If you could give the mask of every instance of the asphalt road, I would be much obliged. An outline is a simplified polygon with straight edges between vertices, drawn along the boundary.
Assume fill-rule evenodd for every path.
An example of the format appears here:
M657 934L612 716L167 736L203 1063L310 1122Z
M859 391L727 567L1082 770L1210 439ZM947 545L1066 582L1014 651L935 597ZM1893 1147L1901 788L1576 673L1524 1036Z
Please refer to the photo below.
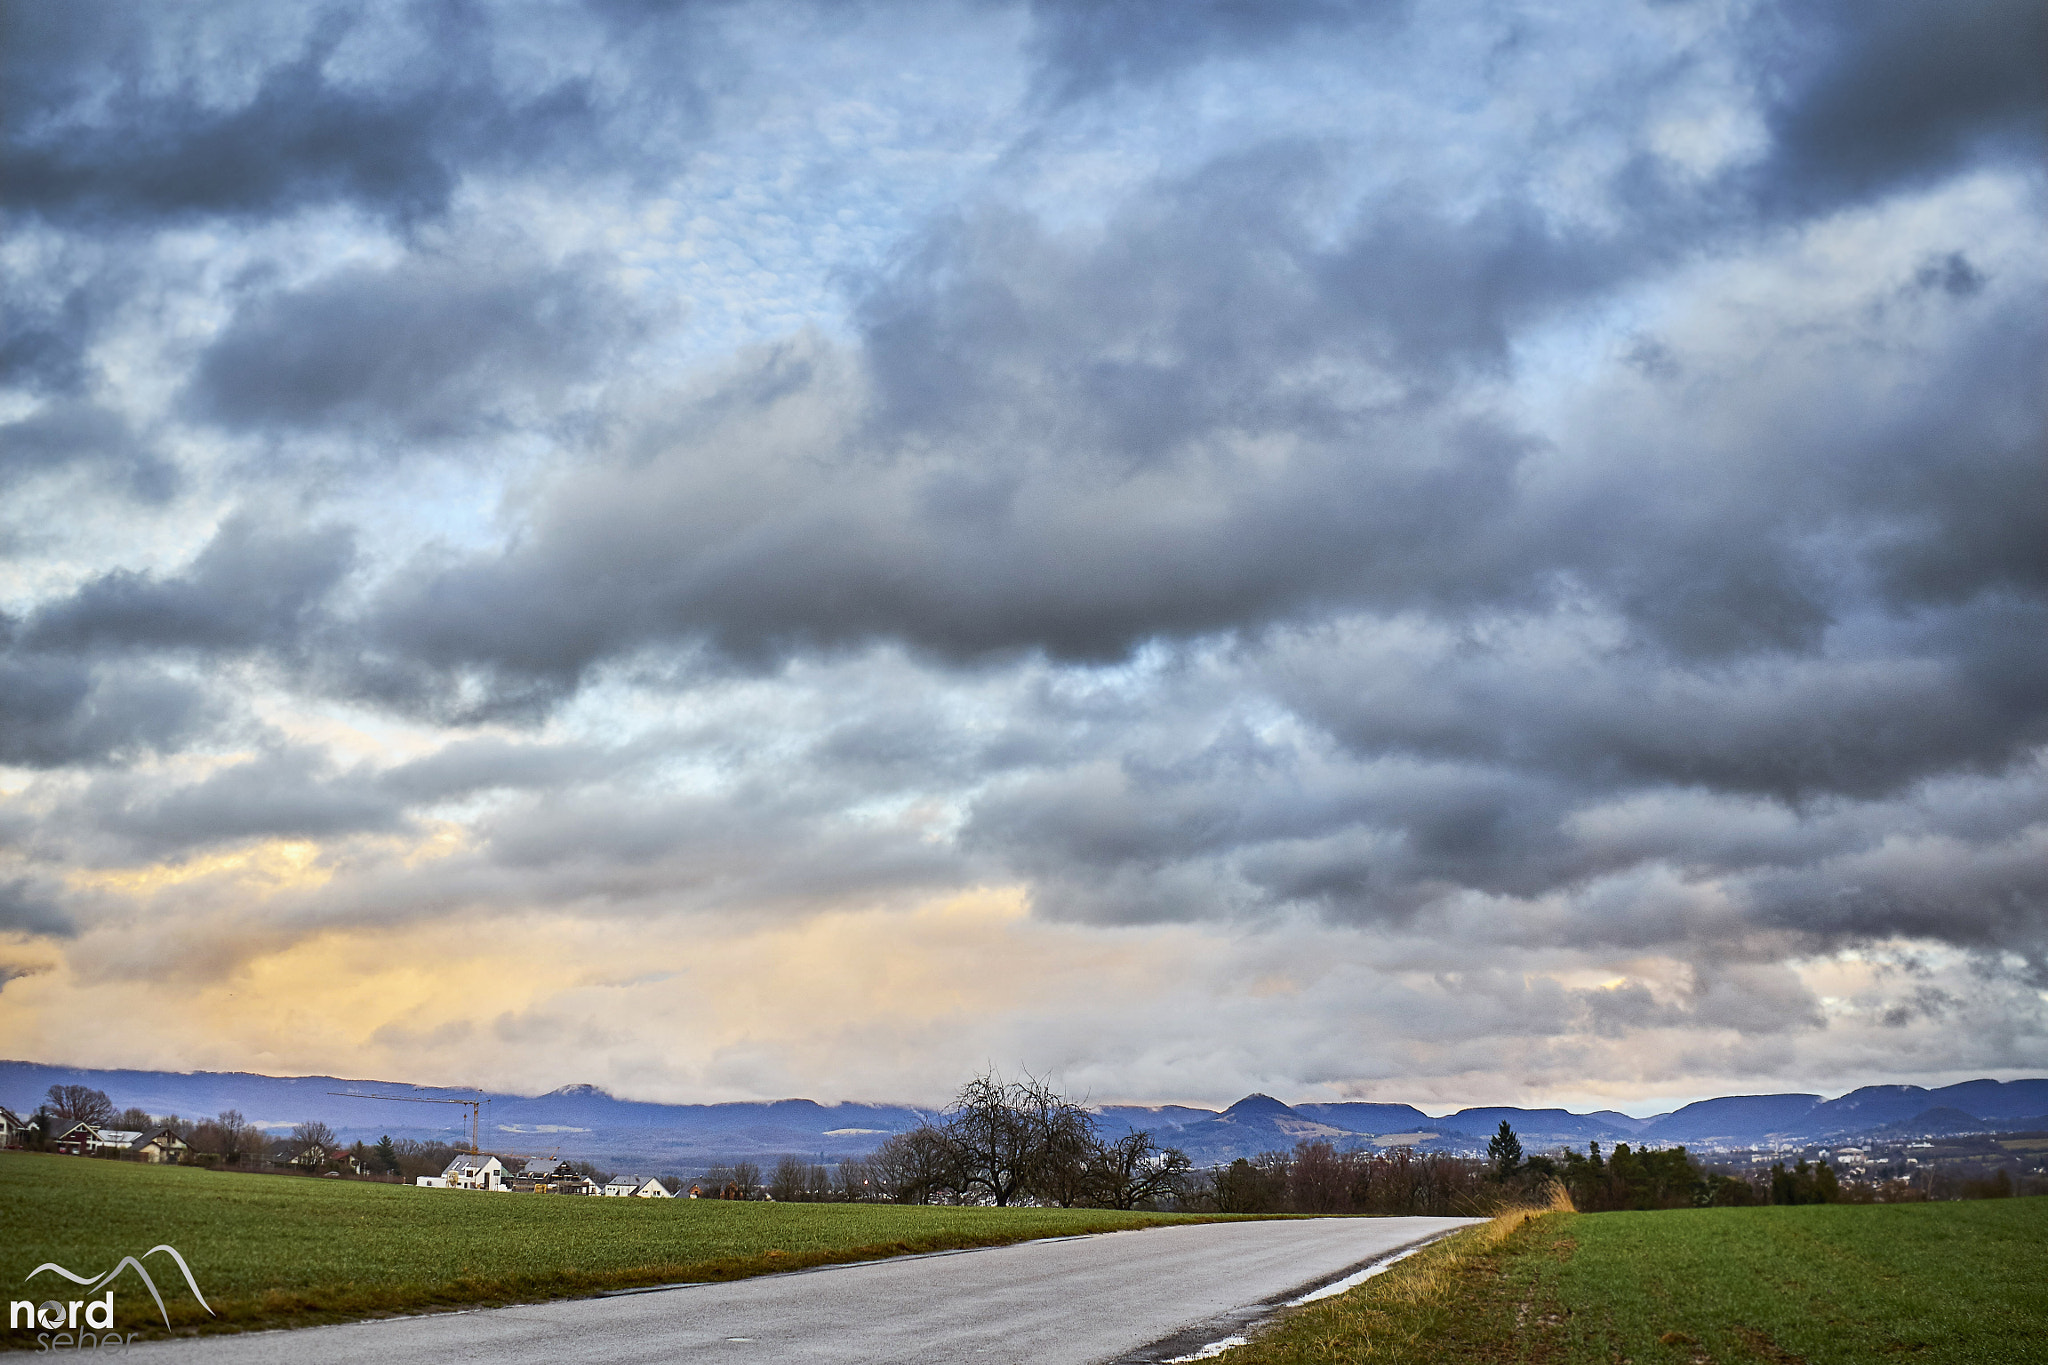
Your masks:
M834 1267L719 1284L298 1330L143 1343L130 1350L152 1365L180 1362L325 1363L588 1362L594 1365L689 1361L911 1365L916 1362L1069 1365L1165 1360L1229 1336L1291 1297L1471 1220L1376 1217L1184 1225Z

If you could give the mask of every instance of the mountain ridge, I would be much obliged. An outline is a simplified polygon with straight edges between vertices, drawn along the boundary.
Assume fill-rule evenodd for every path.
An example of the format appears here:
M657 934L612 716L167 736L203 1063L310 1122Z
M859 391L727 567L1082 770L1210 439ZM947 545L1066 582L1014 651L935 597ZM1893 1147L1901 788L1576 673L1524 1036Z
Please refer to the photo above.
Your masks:
M1959 1125L2040 1127L2048 1117L2048 1077L2012 1081L1974 1080L1932 1089L1907 1085L1865 1086L1832 1099L1808 1093L1719 1096L1642 1120L1617 1113L1479 1105L1435 1118L1410 1105L1378 1102L1307 1102L1295 1106L1257 1092L1220 1111L1190 1106L1103 1105L1092 1108L1107 1137L1143 1129L1202 1163L1292 1148L1297 1141L1324 1139L1340 1146L1403 1145L1448 1151L1475 1151L1507 1120L1530 1152L1596 1141L1712 1148L1817 1141L1929 1123L1952 1129ZM485 1146L553 1148L570 1157L684 1165L789 1152L826 1160L870 1151L890 1134L915 1128L938 1112L921 1106L791 1099L675 1105L618 1098L600 1086L575 1082L535 1096L489 1093L481 1127ZM26 1116L52 1084L82 1084L106 1091L117 1105L201 1118L231 1107L276 1133L308 1119L326 1122L346 1140L392 1136L447 1140L463 1135L467 1118L459 1108L395 1104L330 1092L430 1090L452 1099L477 1092L369 1079L326 1076L275 1077L246 1072L104 1070L0 1060L0 1102Z

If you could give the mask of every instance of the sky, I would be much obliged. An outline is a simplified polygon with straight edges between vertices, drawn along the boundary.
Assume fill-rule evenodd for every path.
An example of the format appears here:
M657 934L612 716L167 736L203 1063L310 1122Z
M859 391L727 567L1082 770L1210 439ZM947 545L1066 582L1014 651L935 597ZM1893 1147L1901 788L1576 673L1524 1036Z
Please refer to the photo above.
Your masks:
M1093 1102L1224 1104L1242 1095L1659 1110L1703 1095L2048 1074L2048 11L2035 0L1620 0L1594 5L1425 0L273 4L5 2L0 40L0 1055L85 1066L332 1073L530 1093L587 1082L635 1099L941 1101L985 1066L1040 1075Z

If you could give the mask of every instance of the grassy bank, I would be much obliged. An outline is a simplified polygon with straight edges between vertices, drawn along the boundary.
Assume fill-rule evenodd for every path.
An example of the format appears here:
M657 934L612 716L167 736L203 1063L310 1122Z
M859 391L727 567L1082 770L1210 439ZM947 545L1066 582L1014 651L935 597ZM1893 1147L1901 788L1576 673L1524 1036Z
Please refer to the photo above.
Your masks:
M9 1298L71 1299L81 1292L49 1271L24 1287L24 1277L43 1261L93 1276L160 1243L173 1246L187 1259L216 1318L201 1309L166 1256L146 1262L178 1331L300 1325L399 1312L544 1299L661 1283L729 1279L824 1264L1201 1219L1095 1210L997 1209L602 1199L483 1193L295 1177L247 1175L11 1152L0 1154L0 1207L7 1211L7 1236L0 1240L0 1278ZM131 1272L116 1281L116 1322L125 1329L164 1328L150 1296ZM31 1332L0 1332L0 1346L32 1347Z
M1708 1362L1845 1363L1909 1359L1924 1365L1992 1365L2043 1361L2048 1297L2048 1198L1925 1204L1740 1208L1631 1213L1515 1215L1466 1232L1403 1263L1358 1291L1301 1310L1225 1361L1230 1365L1306 1365L1311 1362L1541 1362L1545 1365L1704 1365Z

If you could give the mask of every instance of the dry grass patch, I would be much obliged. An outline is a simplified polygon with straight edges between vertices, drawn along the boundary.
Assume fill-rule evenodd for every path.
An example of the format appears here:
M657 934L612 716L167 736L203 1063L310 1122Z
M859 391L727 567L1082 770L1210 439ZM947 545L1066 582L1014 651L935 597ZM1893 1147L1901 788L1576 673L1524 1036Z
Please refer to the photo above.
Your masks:
M1555 1262L1569 1259L1577 1244L1558 1230L1572 1204L1560 1187L1547 1207L1511 1209L1480 1225L1460 1231L1405 1260L1355 1290L1295 1311L1227 1358L1229 1365L1306 1365L1327 1362L1541 1361L1556 1358L1553 1353L1518 1350L1520 1343L1541 1345L1550 1329L1563 1325L1566 1313L1550 1298L1532 1293L1521 1263L1531 1254Z

